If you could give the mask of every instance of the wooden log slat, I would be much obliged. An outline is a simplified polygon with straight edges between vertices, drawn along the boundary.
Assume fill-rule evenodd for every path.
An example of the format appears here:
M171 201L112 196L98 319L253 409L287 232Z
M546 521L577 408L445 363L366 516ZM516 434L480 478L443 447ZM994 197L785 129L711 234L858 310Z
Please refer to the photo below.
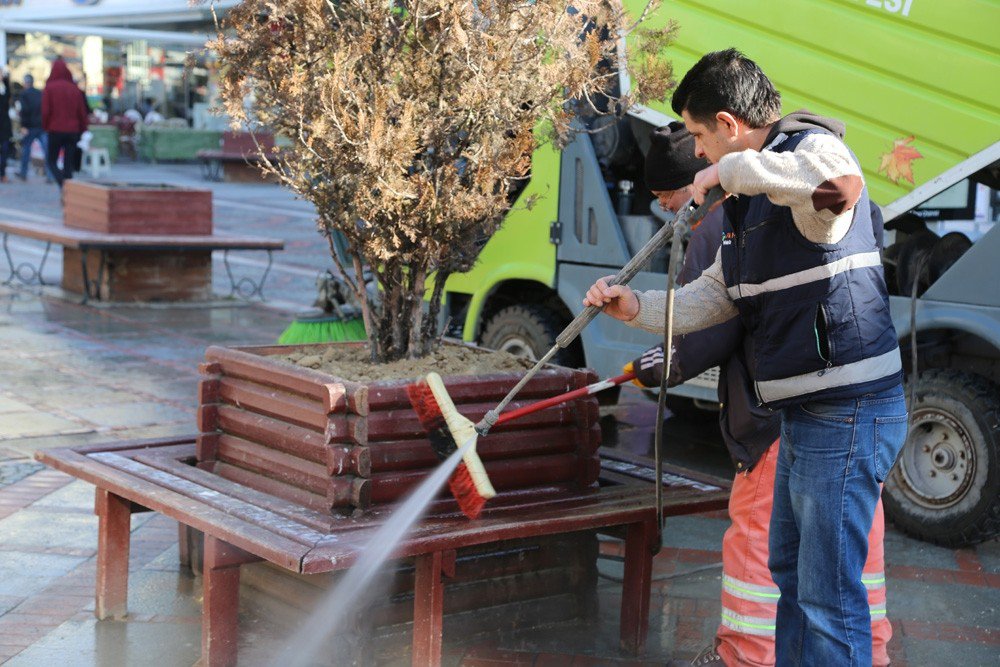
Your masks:
M581 438L579 429L551 428L540 428L528 434L516 431L491 431L486 437L480 437L477 443L477 453L485 461L536 455L563 453L575 451ZM428 468L439 464L440 460L431 448L430 441L425 438L374 442L369 447L372 468L374 472Z
M468 402L491 402L490 410L499 402L520 379L521 375L505 374L493 374L473 377L465 376L451 376L443 378L450 397L457 406L461 407ZM567 369L543 369L518 393L518 401L546 398L574 389L573 372ZM374 384L370 387L369 406L372 411L405 407L409 407L410 402L406 387L414 381L412 379Z
M327 446L327 454L326 469L328 474L333 476L350 475L366 478L371 477L371 456L369 447L350 445L340 445L332 444Z
M217 409L218 416L217 421L218 427L223 431L259 443L265 443L277 449L317 463L323 462L325 458L324 434L269 417L228 405L220 405Z
M211 346L206 349L205 358L207 362L217 364L219 371L229 376L252 381L320 401L327 413L350 411L355 414L364 415L368 414L368 388L364 385L339 381L327 374L281 362L250 352L256 348L227 348Z
M320 512L331 512L331 506L325 495L319 495L308 491L233 465L220 462L216 462L213 469L213 473L223 478L276 497L290 501Z
M308 400L292 394L252 382L229 377L224 377L219 380L219 397L224 403L272 417L279 418L307 428L322 431L327 427L328 415L321 402Z
M341 414L328 416L325 432L319 432L290 424L281 420L227 405L220 405L217 410L219 429L259 443L266 444L303 458L318 462L326 462L328 455L326 443L344 443L363 444L367 438L365 418L354 415Z
M239 518L227 515L197 499L189 497L172 488L141 479L128 472L91 457L109 456L114 454L102 454L82 455L67 447L39 452L38 459L50 466L84 480L199 530L215 534L235 545L292 571L301 571L301 560L310 548L306 545L283 537L266 528Z
M202 433L197 436L196 441L196 448L197 460L200 462L211 462L217 460L218 448L220 434L216 432Z
M559 484L538 485L526 488L507 489L489 501L484 511L502 511L502 508L526 504L530 506L543 505L564 499L569 496L577 496L581 492L573 481ZM450 493L434 500L428 507L427 515L437 517L459 519L464 516ZM368 512L371 514L378 511L383 507L394 507L395 505L382 506L376 505Z
M214 404L219 402L219 376L204 377L198 384L197 395L197 400L199 405Z
M595 457L586 458L582 457L577 459L577 475L576 477L578 485L583 488L596 484L599 478L601 469L599 458Z
M203 404L198 406L196 413L196 426L200 432L205 433L217 431L219 427L218 418L218 404Z
M549 455L484 462L487 473L494 487L501 493L508 489L525 487L541 484L549 484L576 480L578 473L579 465L577 457L573 454L565 455ZM390 503L400 498L425 478L427 474L426 470L389 472L372 475L372 503ZM441 494L450 493L445 487Z
M381 441L412 438L426 434L426 430L412 409L399 409L395 410L373 411L367 417L369 446ZM526 431L557 426L569 426L576 430L578 415L581 411L586 412L590 410L589 401L572 403L554 406L496 427L496 433ZM461 414L474 422L478 422L496 404L486 403L476 403L457 406Z
M367 479L351 476L331 477L327 489L327 499L331 508L345 510L354 508L361 509L367 509L371 504L371 481Z
M230 463L317 494L326 494L330 479L324 464L309 461L232 435L223 434L218 438L217 460L224 463Z

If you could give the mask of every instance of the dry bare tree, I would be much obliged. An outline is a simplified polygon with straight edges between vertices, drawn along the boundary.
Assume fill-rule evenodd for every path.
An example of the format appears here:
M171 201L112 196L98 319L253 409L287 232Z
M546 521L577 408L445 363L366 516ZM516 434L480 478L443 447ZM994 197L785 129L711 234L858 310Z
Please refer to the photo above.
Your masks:
M662 98L673 84L670 63L656 56L672 37L673 25L655 30L639 26L643 17L628 17L617 0L336 0L247 0L229 11L213 44L221 63L220 90L225 109L235 123L267 129L292 140L280 163L268 167L280 181L316 206L319 230L329 238L336 229L347 239L353 267L343 267L335 252L330 252L360 302L375 361L426 355L435 340L442 289L448 275L470 269L482 247L514 203L511 195L529 175L531 156L539 141L565 141L576 113L621 113L633 100L617 93L620 39L637 29L640 54L631 53L632 96ZM375 303L357 279L370 266L382 296ZM428 308L422 303L432 282Z

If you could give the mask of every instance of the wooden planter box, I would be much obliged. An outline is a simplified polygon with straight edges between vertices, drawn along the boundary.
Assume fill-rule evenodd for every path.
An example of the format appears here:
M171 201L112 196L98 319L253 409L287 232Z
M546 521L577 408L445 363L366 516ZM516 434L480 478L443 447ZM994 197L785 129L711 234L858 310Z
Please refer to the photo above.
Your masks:
M89 279L98 285L90 287L92 294L104 301L129 302L158 302L205 301L212 298L212 264L211 251L175 251L139 252L131 250L115 250L104 253L105 266L102 271L100 254L90 253L86 258ZM83 295L86 291L83 279L81 250L64 247L63 254L62 289Z
M206 235L212 234L213 227L212 194L210 190L200 190L168 185L70 181L64 184L64 224L69 227L104 233L117 234Z
M414 380L381 381L361 384L267 358L297 350L320 353L327 344L231 348L208 347L199 390L198 439L198 465L228 479L323 512L349 513L398 500L439 463L409 402L405 387ZM529 497L555 495L569 488L580 489L596 485L600 467L597 451L600 443L597 400L590 397L557 406L495 428L476 447L499 494L487 507ZM517 374L444 377L448 391L462 414L475 421L496 405L521 377ZM509 409L589 384L597 379L594 373L549 366L529 382ZM455 503L443 494L440 503Z

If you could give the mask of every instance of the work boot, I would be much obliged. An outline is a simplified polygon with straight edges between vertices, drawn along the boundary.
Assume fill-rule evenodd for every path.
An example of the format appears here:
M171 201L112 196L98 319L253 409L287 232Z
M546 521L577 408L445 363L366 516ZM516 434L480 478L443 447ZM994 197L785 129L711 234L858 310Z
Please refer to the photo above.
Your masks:
M667 663L666 667L726 667L722 659L714 647L708 647L701 651L696 657L689 661L685 660L672 660Z

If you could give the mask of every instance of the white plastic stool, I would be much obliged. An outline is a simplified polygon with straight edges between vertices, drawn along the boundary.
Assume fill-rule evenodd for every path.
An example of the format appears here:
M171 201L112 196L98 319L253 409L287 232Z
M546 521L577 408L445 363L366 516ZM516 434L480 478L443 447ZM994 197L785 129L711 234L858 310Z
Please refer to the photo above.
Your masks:
M110 157L108 148L89 148L84 154L81 167L89 172L92 178L99 178L102 172L108 172L110 169Z

